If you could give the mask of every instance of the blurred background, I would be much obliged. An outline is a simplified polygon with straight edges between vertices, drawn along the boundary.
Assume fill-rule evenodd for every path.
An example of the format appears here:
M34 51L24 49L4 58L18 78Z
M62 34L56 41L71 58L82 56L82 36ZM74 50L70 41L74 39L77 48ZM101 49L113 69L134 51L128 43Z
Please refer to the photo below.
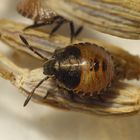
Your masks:
M125 140L140 140L140 134L139 132L140 128L140 115L131 116L127 117L120 117L122 116L113 117L93 116L75 112L67 112L62 110L58 110L50 107L37 104L32 102L25 108L23 108L23 102L25 101L25 97L12 85L7 81L0 78L0 139L7 140L67 140ZM122 39L108 35L103 34L89 29L85 29L81 36L86 35L88 37L92 37L100 39L122 47L127 50L134 54L140 55L140 41ZM31 20L25 18L19 15L16 11L16 5L19 0L0 0L0 18L6 18L25 23L32 23ZM0 50L7 51L3 48L7 47L2 43L0 43Z

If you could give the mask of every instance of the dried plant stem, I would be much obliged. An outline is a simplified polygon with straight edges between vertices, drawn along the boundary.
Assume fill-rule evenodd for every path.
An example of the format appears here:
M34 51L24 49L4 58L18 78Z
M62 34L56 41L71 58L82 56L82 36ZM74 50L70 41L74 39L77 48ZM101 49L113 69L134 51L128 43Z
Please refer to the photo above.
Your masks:
M39 88L36 92L35 97L34 95L33 100L39 103L47 104L58 108L75 111L83 112L93 114L111 115L116 114L126 114L138 112L140 108L140 88L138 88L129 84L123 83L125 82L120 82L115 85L109 91L108 89L108 94L107 94L102 97L104 102L97 100L94 101L90 104L79 102L72 101L68 99L63 97L63 95L62 91L58 89L58 88L55 84L55 82L50 80L46 82L41 86ZM4 57L1 57L0 62L0 69L5 67L5 69L0 70L0 73L3 74L3 78L7 78L6 79L11 81L17 88L26 94L24 95L28 95L29 93L44 76L42 73L42 69L37 69L30 71L26 69L27 70L22 70L13 63L8 59ZM49 95L47 99L43 98L48 90L51 90L52 94Z
M118 81L111 86L102 96L101 94L102 100L95 98L90 100L88 99L82 99L74 95L73 101L69 96L68 92L59 88L53 79L50 79L42 84L36 91L34 97L33 95L33 100L40 103L50 105L58 108L75 111L83 112L93 114L111 115L115 115L130 114L138 112L140 109L140 88L136 86L127 83L122 80L126 78L131 79L138 78L140 74L140 70L136 68L140 65L140 59L137 57L132 55L125 51L114 46L96 41L84 39L83 41L88 41L96 43L108 49L114 57L114 62L118 63L118 69L117 71L122 73L119 78L123 81ZM48 34L40 32L41 31L30 30L26 32L22 32L22 29L27 25L24 25L6 20L0 20L0 28L1 40L6 43L11 47L22 52L20 56L24 55L25 52L34 56L22 43L19 38L19 34L21 34L28 39L29 43L36 49L46 56L50 57L53 51L58 47L63 47L67 45L69 41L67 38L59 36L55 36L52 38L50 40ZM10 59L5 55L0 54L0 76L10 81L20 90L27 96L40 80L44 78L44 76L41 68L30 70L30 67L23 68L17 65ZM44 97L48 91L50 93L45 100ZM133 63L129 65L129 59ZM33 60L31 63L35 63ZM75 41L78 42L80 41Z

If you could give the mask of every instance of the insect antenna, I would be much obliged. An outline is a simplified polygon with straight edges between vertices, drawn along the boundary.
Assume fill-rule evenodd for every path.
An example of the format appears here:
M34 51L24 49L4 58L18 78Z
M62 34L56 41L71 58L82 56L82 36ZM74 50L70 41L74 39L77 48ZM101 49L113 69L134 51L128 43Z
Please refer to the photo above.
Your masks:
M24 107L28 104L32 97L35 92L36 89L45 81L49 78L48 76L46 77L39 82L36 86L31 92L28 96L24 103L23 107L24 105Z
M26 46L27 47L38 56L42 59L44 60L48 60L49 59L45 57L34 49L32 46L30 46L26 39L21 35L19 35L19 36L21 40Z

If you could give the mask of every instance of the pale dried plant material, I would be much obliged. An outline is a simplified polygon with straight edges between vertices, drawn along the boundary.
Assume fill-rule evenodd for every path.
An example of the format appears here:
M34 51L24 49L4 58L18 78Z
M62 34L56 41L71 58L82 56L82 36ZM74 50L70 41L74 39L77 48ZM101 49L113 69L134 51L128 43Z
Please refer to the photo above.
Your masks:
M33 98L34 101L59 108L69 110L94 114L110 115L125 114L130 114L138 112L140 109L140 88L136 86L129 84L125 83L124 79L134 79L140 77L140 58L132 55L125 51L112 45L103 43L96 40L83 39L82 41L94 42L95 43L106 48L114 57L114 61L117 66L116 70L118 73L118 79L122 79L122 81L116 81L102 96L102 101L97 98L90 100L85 100L81 99L74 95L74 100L71 99L66 91L60 89L52 79L48 80L37 89ZM69 44L69 39L61 36L55 36L50 39L48 34L39 31L31 30L27 31L23 33L22 30L26 25L21 24L6 20L0 20L0 28L1 40L6 43L11 47L22 52L19 56L24 55L25 52L33 56L36 56L26 48L19 38L19 34L25 37L28 41L30 45L46 56L51 57L54 50L58 47L63 47ZM18 65L18 58L16 64L10 59L5 55L0 54L0 75L4 78L10 81L27 96L40 80L44 77L43 73L42 68L36 68L31 70L31 67L23 67ZM48 90L51 94L45 99L43 98L46 94ZM34 58L31 62L35 64L37 59ZM25 60L24 58L20 63ZM40 67L40 65L35 66ZM131 64L128 63L131 61Z
M88 26L101 32L102 32L116 36L132 39L140 39L140 0L58 0L46 0L46 4L48 5L59 14L66 18L74 21L78 23L83 25Z

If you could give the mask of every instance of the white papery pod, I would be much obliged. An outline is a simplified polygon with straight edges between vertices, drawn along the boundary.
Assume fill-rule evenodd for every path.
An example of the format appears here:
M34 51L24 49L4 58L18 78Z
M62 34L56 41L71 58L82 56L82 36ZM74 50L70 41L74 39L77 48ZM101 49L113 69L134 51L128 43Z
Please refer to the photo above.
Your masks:
M122 49L118 48L115 46L108 44L95 40L83 39L82 41L94 42L95 43L106 48L110 52L114 58L114 63L118 65L117 71L119 75L117 80L116 78L116 83L112 85L109 89L106 90L102 96L102 100L97 98L90 100L86 100L81 99L74 95L74 100L71 99L67 91L60 89L55 82L51 79L43 83L36 91L33 97L32 96L33 101L47 105L53 106L57 108L74 111L83 112L91 114L110 115L119 115L137 113L140 109L140 88L131 84L126 83L124 80L126 79L132 79L139 78L140 74L140 58L132 55ZM32 47L37 50L41 53L46 56L51 57L55 49L59 47L63 47L69 44L69 39L65 37L59 36L55 36L50 39L48 34L41 32L42 31L30 30L25 33L22 29L26 27L27 25L17 23L7 20L0 20L0 32L1 36L0 37L1 41L9 45L13 51L20 53L17 59L14 54L9 57L0 53L0 76L8 80L13 84L27 96L31 91L37 84L45 75L43 75L43 69L38 67L42 67L43 62L31 56L36 56L20 41L19 35L24 36ZM49 90L51 94L45 99L43 98ZM28 65L27 65L25 60L28 60Z
M124 38L133 39L140 39L140 0L45 0L44 3L55 11L60 15L81 25L88 26L86 27L92 28L98 31L116 36Z

